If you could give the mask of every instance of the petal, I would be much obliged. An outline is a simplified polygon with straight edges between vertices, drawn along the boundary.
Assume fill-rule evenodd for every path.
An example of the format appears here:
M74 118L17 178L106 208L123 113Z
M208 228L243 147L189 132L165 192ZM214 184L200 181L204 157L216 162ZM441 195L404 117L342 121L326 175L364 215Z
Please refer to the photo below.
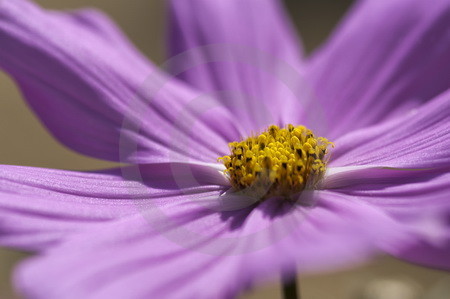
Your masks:
M336 148L333 152L330 166L340 166L373 165L391 167L417 169L438 168L446 168L450 167L450 119L450 90L408 114L375 126L355 131L340 138L335 142Z
M418 239L416 244L412 246L407 250L395 251L389 252L394 256L408 261L414 263L421 265L449 271L450 269L450 228L448 224L445 229L445 234L442 234L440 244L434 244L425 239ZM450 222L447 216L447 223Z
M296 267L302 272L327 269L364 260L380 247L393 246L400 230L382 213L371 207L329 192L315 193L318 200L314 207L284 205L276 200L268 200L258 205L235 211L219 213L193 202L189 205L171 206L168 210L161 206L143 213L144 217L130 218L74 238L43 256L27 261L20 268L16 276L16 282L25 295L35 298L93 298L128 297L137 298L153 297L188 298L214 298L233 297L256 282L275 277Z
M209 190L222 190L220 186L204 185L209 181L216 181L208 167L198 165L157 164L151 165L139 166L140 177L134 176L135 181L123 180L122 174L129 177L137 172L135 167L129 167L94 173L57 170L38 168L2 165L0 167L0 245L18 248L25 250L42 250L68 237L75 232L90 230L101 224L132 214L138 213L141 205L148 201L158 201L167 203L189 197L195 197L195 193L205 192Z
M308 73L317 102L317 109L322 109L324 125L327 137L334 138L355 129L374 124L395 115L401 114L413 107L435 96L450 87L450 80L447 70L450 65L450 0L436 0L432 5L422 0L403 0L397 1L381 0L367 0L358 2L329 40L311 59Z
M446 172L447 168L411 169L379 166L373 165L363 165L360 166L328 167L324 177L317 188L326 190L333 189L341 189L349 187L354 187L359 188L362 190L370 189L374 187L380 188L385 185L390 186L394 186L401 184L416 182L431 179Z
M407 247L399 248L389 248L388 252L397 257L419 264L443 269L450 270L450 200L450 174L447 169L440 172L434 170L420 171L366 168L352 171L347 173L347 183L339 187L335 185L335 191L362 202L368 203L379 208L388 214L400 225L407 227L412 241ZM351 185L351 177L356 178Z
M408 248L387 250L393 255L406 260L428 266L446 269L450 269L450 229L449 225L450 205L448 199L450 195L450 177L448 173L450 166L450 157L448 149L448 137L450 133L450 90L421 107L409 115L384 122L376 126L355 131L344 136L336 141L336 151L331 165L349 165L344 167L332 168L324 182L323 188L333 188L350 196L377 206L392 216L398 223L408 226L414 241Z
M185 160L187 156L195 160L213 161L227 150L227 139L239 136L227 112L212 98L198 99L199 94L178 81L165 75L134 49L115 26L104 15L92 10L87 10L65 13L44 10L25 0L5 0L0 4L0 37L2 44L0 51L0 67L6 70L17 82L29 104L56 138L69 147L87 155L115 161L143 163L165 160L175 153Z
M169 31L169 46L171 58L168 63L172 73L207 93L216 95L246 127L247 134L269 124L292 122L291 114L298 115L301 109L297 98L298 86L302 80L299 71L301 67L301 51L287 16L278 0L241 0L219 1L197 0L171 0L169 6L170 18Z
M332 189L337 192L344 193L348 195L359 197L366 202L378 207L382 207L385 212L389 212L390 215L401 216L403 212L413 212L417 214L423 213L426 214L431 211L442 211L450 208L450 202L447 200L450 194L450 174L447 169L435 170L414 170L379 168L374 167L355 170L352 170L339 174L346 177L339 180L334 179L332 175L328 175L324 180L323 187ZM415 215L416 218L421 215Z

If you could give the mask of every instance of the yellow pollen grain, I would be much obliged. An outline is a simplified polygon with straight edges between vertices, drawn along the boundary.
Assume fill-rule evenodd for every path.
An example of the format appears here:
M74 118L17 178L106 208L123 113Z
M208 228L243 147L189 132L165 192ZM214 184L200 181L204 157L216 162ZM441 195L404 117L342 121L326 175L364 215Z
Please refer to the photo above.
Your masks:
M314 187L324 175L330 146L333 144L325 138L315 136L312 131L303 126L294 126L290 124L283 128L273 125L259 135L250 137L242 141L229 143L231 155L218 158L226 167L225 172L235 190L239 190L261 198L280 196L286 198L299 193L308 187Z

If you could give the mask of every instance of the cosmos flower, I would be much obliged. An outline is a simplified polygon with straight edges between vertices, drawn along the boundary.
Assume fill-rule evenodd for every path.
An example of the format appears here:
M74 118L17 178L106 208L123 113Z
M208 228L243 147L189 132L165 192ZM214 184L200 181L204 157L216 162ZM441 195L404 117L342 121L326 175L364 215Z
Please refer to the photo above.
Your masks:
M207 298L232 297L257 283L306 272L329 270L362 262L382 252L416 263L444 269L450 269L450 174L450 76L450 1L409 0L364 0L355 5L328 41L310 57L304 57L280 6L275 0L188 0L170 1L169 59L163 72L137 52L107 17L94 10L63 12L45 10L25 0L3 0L0 4L0 66L15 79L27 102L50 132L63 144L85 155L128 164L120 168L95 172L80 172L5 165L0 166L0 245L40 253L19 266L13 279L19 291L29 298Z

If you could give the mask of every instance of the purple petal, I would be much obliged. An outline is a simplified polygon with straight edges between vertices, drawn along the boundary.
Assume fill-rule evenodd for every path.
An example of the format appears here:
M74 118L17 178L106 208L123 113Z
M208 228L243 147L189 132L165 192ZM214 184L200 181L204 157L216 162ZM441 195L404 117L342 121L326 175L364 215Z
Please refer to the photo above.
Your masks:
M450 177L448 173L450 166L449 142L450 128L450 92L448 91L408 115L384 122L376 126L355 131L337 140L332 165L348 165L346 171L327 176L324 183L324 188L331 188L362 201L375 205L390 215L400 224L407 226L414 241L408 248L387 250L393 255L420 264L439 268L450 269L450 229L449 225L450 205ZM338 170L331 168L331 172Z
M386 215L368 205L328 192L316 192L317 205L313 207L283 205L278 200L268 200L258 206L230 212L217 213L194 202L168 208L163 206L143 212L144 217L130 218L76 237L45 255L27 262L21 266L16 276L16 282L25 295L35 298L102 298L121 297L220 298L234 296L254 283L274 277L297 268L302 272L329 269L365 260L380 248L396 246L402 231Z
M416 244L412 246L407 250L395 251L389 252L394 256L408 261L414 263L421 265L449 271L450 269L450 228L448 224L450 222L447 216L447 225L445 231L445 235L441 236L441 240L439 244L434 244L422 239L418 239Z
M346 179L333 186L327 185L327 177L324 185L334 191L357 197L361 200L381 208L386 212L397 217L402 217L403 212L411 213L414 212L414 217L406 216L411 218L420 217L420 213L427 214L433 211L443 211L450 208L450 201L448 201L450 194L450 176L448 169L419 171L415 170L366 168L358 171L351 171L346 174Z
M323 120L328 126L328 137L334 138L355 129L374 124L395 115L402 114L411 108L432 98L450 87L450 77L447 72L450 65L450 2L446 0L434 1L433 5L421 0L401 0L397 1L381 0L368 0L358 2L329 40L311 59L309 74L314 92L321 109L325 110Z
M216 95L246 127L247 134L269 124L293 122L292 115L300 115L300 106L297 99L298 85L301 80L301 49L280 3L276 0L241 0L219 1L197 0L171 0L169 8L170 15L169 46L172 57L169 61L171 72L206 93Z
M65 13L44 10L25 0L7 0L0 3L0 37L2 44L0 51L0 64L17 82L29 104L56 138L69 147L82 153L99 158L125 162L143 163L172 160L174 155L183 160L189 158L214 162L216 158L227 151L227 140L239 136L229 115L220 104L211 98L198 99L199 93L186 87L183 83L165 75L134 49L107 17L93 10L87 10Z
M450 89L435 99L412 111L408 114L372 127L359 130L350 133L336 140L336 148L333 152L330 166L345 166L368 165L416 169L439 168L450 168Z
M199 165L188 166L163 164L140 166L139 170L141 175L140 179L135 177L137 181L127 181L122 178L122 173L127 174L133 173L133 167L111 170L95 173L69 171L2 165L0 167L0 245L29 250L39 250L44 249L68 237L73 233L92 229L99 225L140 211L140 205L145 205L147 201L151 201L168 204L172 201L180 201L196 197L195 193L201 193L210 194L206 191L217 190L211 194L216 195L221 186L205 185L208 181L215 181L211 171ZM175 173L180 169L184 168L185 172Z
M335 185L335 191L355 200L371 204L382 210L393 218L400 225L407 227L412 240L407 247L399 248L389 248L388 252L397 257L413 262L428 266L450 270L450 173L444 169L440 171L434 170L421 171L367 168L347 173L346 183L340 187ZM352 175L356 180L350 184Z

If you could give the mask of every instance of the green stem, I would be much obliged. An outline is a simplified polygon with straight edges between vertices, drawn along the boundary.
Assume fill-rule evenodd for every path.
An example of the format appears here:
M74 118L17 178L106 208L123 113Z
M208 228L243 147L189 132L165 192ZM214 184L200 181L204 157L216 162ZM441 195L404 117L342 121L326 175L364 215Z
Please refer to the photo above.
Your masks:
M283 298L286 299L301 299L298 290L296 279L295 275L292 279L287 280L283 280Z

